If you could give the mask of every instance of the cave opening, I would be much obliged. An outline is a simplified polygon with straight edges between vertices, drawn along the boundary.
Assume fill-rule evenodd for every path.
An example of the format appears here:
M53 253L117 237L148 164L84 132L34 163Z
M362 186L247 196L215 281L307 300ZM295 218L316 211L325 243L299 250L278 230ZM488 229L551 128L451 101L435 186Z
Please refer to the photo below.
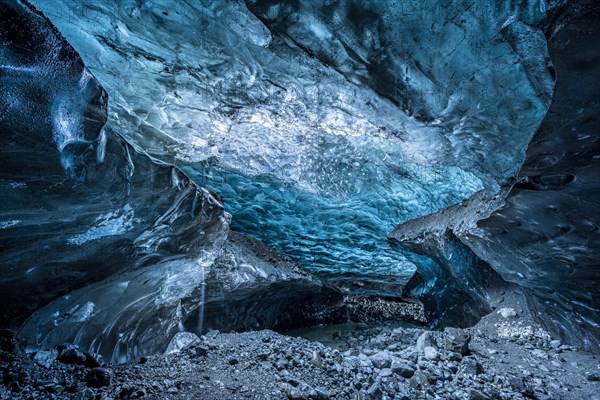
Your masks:
M0 125L3 133L0 226L2 326L27 342L27 351L42 367L55 351L57 361L76 347L116 364L192 347L204 356L210 352L197 341L217 340L218 332L274 331L318 339L352 356L362 334L380 346L377 328L400 340L415 340L414 391L426 387L417 362L459 362L472 336L490 332L503 338L527 336L558 352L573 346L596 352L599 346L598 219L598 49L593 43L599 13L592 1L410 1L390 2L343 0L327 2L259 0L191 1L2 0L0 34ZM403 373L366 347L360 350L380 376L351 390L383 390L385 378ZM322 368L319 352L310 356L311 365ZM531 326L524 334L518 317Z

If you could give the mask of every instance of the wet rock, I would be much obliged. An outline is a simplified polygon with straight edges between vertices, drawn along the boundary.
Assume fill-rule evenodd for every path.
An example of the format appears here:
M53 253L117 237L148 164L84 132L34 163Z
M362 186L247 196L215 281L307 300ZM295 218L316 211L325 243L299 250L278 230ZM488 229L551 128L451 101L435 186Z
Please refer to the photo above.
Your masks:
M446 364L447 369L453 373L456 373L458 370L458 366L453 362L448 362L447 366Z
M209 351L209 348L205 346L199 346L201 345L197 346L193 346L192 349L192 354L196 357L203 357L207 355Z
M375 336L360 330L360 341L370 348L371 358L359 349L352 350L357 356L344 356L343 352L330 350L317 343L282 336L266 331L238 334L224 334L214 340L204 340L199 344L172 355L147 358L145 365L134 363L115 366L109 372L111 378L109 388L82 393L83 379L88 370L78 365L67 366L55 362L49 370L30 362L41 374L30 378L22 371L0 368L0 398L70 398L91 400L99 393L104 400L178 397L185 398L282 398L305 399L453 399L475 400L536 398L546 400L563 397L565 388L569 389L570 398L591 398L588 394L597 383L585 380L584 371L597 371L597 362L578 363L579 374L570 378L580 389L565 386L561 370L541 373L537 363L530 367L532 349L520 352L516 360L512 352L506 360L489 358L482 355L487 345L483 336L474 334L473 352L478 355L463 357L453 352L462 362L449 360L431 361L422 354L415 364L405 358L414 350L397 344L396 350L389 351L392 333L377 329ZM391 357L391 366L379 369L372 364L371 357L380 353ZM194 348L204 346L210 350L204 358L194 357ZM313 355L321 360L324 369L315 369L309 360ZM518 371L503 368L507 362L522 362ZM232 357L240 363L232 368L227 364ZM32 392L29 379L35 379L36 393ZM497 345L526 346L500 341ZM277 361L282 363L282 369L278 372L274 367ZM268 355L266 360L261 360L257 355L263 352ZM17 394L9 389L10 382L15 382L10 387L22 391ZM271 341L262 341L263 335L271 336ZM482 369L477 363L484 364L486 373L481 373ZM414 342L421 330L408 342ZM530 359L522 361L521 354ZM440 344L444 338L440 334Z
M80 351L74 348L68 348L61 353L58 358L58 361L64 364L71 364L84 365L86 361L87 357Z
M86 358L85 363L84 361L84 366L90 368L94 368L102 366L104 363L102 356L94 353L85 352L83 353Z
M516 317L516 311L512 308L501 308L498 312L502 317L506 319Z
M405 378L411 378L414 374L415 373L414 369L407 364L400 361L393 361L391 365L391 369L394 373L399 375Z
M549 359L548 353L540 349L535 349L531 352L534 357L547 360L548 359Z
M315 389L317 396L317 400L325 400L330 398L331 396L328 390L324 388L320 387L315 388Z
M426 375L424 374L420 371L416 371L411 379L410 378L409 384L411 388L415 389L429 385L429 381Z
M389 367L391 364L391 357L388 351L381 351L371 356L370 359L373 366L380 369Z
M233 365L235 365L239 363L239 361L237 357L233 356L232 356L228 358L228 364Z
M327 394L321 391L317 392L313 387L306 383L296 379L292 378L288 380L288 384L292 387L288 391L288 399L317 399L328 398Z
M431 361L435 361L439 360L440 356L440 354L435 347L427 346L429 347L425 347L423 352L426 359L431 360Z
M108 369L102 368L93 368L85 377L85 381L88 386L94 388L99 388L109 386L111 381L111 375Z
M472 400L490 400L490 398L486 395L477 390L473 389L472 388L469 395L469 399Z
M458 372L459 374L463 374L478 375L483 373L484 371L482 364L474 357L464 357L459 367Z
M313 352L310 360L313 365L318 368L322 368L322 361L320 356L317 350L314 350Z
M167 347L166 354L174 353L182 350L192 345L192 344L200 342L199 338L196 334L189 332L179 332L173 336Z
M42 366L46 368L50 368L52 363L58 358L58 351L54 349L49 350L41 350L36 353L33 358L35 362Z
M587 372L585 375L587 380L590 381L595 382L599 382L600 380L600 372Z
M416 349L419 353L423 353L425 347L435 347L435 341L434 336L432 332L427 331L420 335L418 339L417 338Z
M374 382L367 390L367 394L370 396L375 396L380 393L380 391L379 382Z
M471 340L471 336L465 331L461 329L457 328L446 328L444 331L444 348L449 351L461 354L463 356L469 353L469 344Z

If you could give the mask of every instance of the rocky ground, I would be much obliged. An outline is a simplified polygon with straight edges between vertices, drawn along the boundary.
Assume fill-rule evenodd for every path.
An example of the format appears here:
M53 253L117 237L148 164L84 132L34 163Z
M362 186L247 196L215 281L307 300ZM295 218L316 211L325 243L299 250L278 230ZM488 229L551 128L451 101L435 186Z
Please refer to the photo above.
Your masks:
M268 330L244 333L221 333L213 331L199 338L192 334L179 334L169 347L169 354L144 358L132 363L117 365L104 365L99 357L69 346L29 353L5 331L1 336L0 399L208 399L479 399L563 399L600 400L600 362L597 356L585 353L553 339L530 319L518 303L504 304L474 327L464 330L449 328L443 331L428 331L422 328L392 321L373 324L347 324L294 332L322 341L310 341L302 337L283 335Z

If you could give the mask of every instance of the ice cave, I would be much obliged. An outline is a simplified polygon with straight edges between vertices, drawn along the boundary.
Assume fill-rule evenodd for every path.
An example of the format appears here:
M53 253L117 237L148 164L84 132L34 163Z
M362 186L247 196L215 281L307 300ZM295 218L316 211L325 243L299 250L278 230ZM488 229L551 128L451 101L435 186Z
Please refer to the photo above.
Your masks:
M0 0L0 331L0 399L530 399L600 399L600 4L595 0Z

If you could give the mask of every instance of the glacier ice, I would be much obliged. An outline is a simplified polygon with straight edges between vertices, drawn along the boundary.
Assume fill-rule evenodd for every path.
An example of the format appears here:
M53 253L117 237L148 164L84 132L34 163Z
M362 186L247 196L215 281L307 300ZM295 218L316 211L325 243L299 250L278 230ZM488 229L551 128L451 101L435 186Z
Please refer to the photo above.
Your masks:
M556 69L557 82L552 104L536 135L529 146L525 160L515 182L505 188L508 196L503 195L490 202L475 196L465 203L466 207L450 207L438 213L399 225L391 235L394 239L407 244L416 251L436 257L449 243L447 236L457 237L481 260L489 264L502 278L523 288L533 315L554 336L587 349L597 351L600 346L600 279L598 266L600 191L598 187L599 160L598 86L600 69L595 61L600 55L595 40L598 35L600 14L594 1L580 0L555 10L544 26L549 40L549 51ZM443 317L444 308L436 308L436 304L447 301L442 291L447 288L431 283L414 286L432 302L430 309L438 319ZM453 284L462 290L469 287L455 280ZM475 305L476 299L471 295L466 299ZM431 268L425 268L422 272L430 275ZM444 262L446 268L453 268L452 263ZM460 271L460 266L454 266L454 270ZM439 277L439 270L433 269Z
M381 1L294 2L254 1L125 1L119 2L35 0L31 3L44 12L67 38L110 95L108 125L155 158L179 165L197 182L220 196L226 209L233 214L233 227L256 237L296 257L309 268L325 276L334 276L341 271L364 277L390 277L401 285L415 270L409 252L392 250L385 238L396 224L462 201L485 186L492 193L518 170L528 143L546 111L552 91L545 40L540 30L530 26L544 17L543 2Z
M326 306L336 306L341 296L289 259L254 240L229 231L230 216L208 191L196 185L178 168L138 151L107 123L107 95L73 49L42 15L23 2L6 0L0 9L0 50L2 73L0 77L0 127L3 137L0 147L3 163L1 179L0 242L2 272L0 279L2 326L16 327L35 311L21 326L20 333L33 346L49 347L66 340L90 348L116 362L163 351L169 340L180 328L200 332L205 328L234 329L274 328L315 322L327 314Z
M165 352L171 338L179 332L205 332L212 329L247 330L264 328L285 329L319 323L333 313L341 299L339 292L323 286L321 282L307 273L294 262L257 241L232 231L221 252L205 253L197 259L184 258L168 259L143 268L117 274L110 278L74 291L52 302L35 313L20 327L19 336L28 339L29 345L44 348L63 342L74 343L85 349L102 355L105 359L118 363L137 359L141 356Z
M591 1L579 1L557 16L557 20L549 29L549 50L556 66L557 82L553 103L538 132L531 143L517 183L511 191L503 208L467 232L466 240L470 247L506 279L527 289L530 307L540 322L555 336L588 349L598 350L600 345L600 190L598 178L600 174L600 89L600 68L597 61L600 54L596 39L600 33L598 4Z
M471 326L482 317L492 311L490 303L492 293L502 291L510 286L484 261L473 252L460 234L476 225L480 220L488 217L502 205L508 189L504 188L499 194L491 198L482 190L466 201L440 210L434 213L398 225L390 235L390 239L395 243L399 243L424 257L417 262L418 269L406 286L405 293L409 296L420 299L424 305L427 316L431 324L436 327L451 326Z
M427 302L433 324L471 323L489 310L485 290L509 280L528 290L531 307L550 316L549 327L590 347L597 345L598 299L595 247L597 227L595 185L595 87L575 84L576 71L595 73L593 48L571 66L558 56L555 74L541 26L557 48L583 49L568 30L549 32L541 23L557 1L391 1L161 0L138 1L32 0L76 50L72 49L40 14L32 14L22 2L5 0L0 31L0 125L4 134L0 221L2 314L10 324L37 310L21 328L21 335L42 347L67 339L119 361L162 350L176 331L224 327L235 329L290 326L315 321L340 299L340 294L260 242L229 230L230 226L296 257L304 266L331 280L361 279L402 285L419 268L407 288ZM556 108L541 124L551 102L556 73L567 76L553 103ZM577 198L586 206L566 211ZM406 245L400 248L385 239L389 237ZM525 152L540 123L541 130ZM511 188L524 160L517 184ZM593 157L581 162L582 152ZM293 315L298 304L304 312Z

